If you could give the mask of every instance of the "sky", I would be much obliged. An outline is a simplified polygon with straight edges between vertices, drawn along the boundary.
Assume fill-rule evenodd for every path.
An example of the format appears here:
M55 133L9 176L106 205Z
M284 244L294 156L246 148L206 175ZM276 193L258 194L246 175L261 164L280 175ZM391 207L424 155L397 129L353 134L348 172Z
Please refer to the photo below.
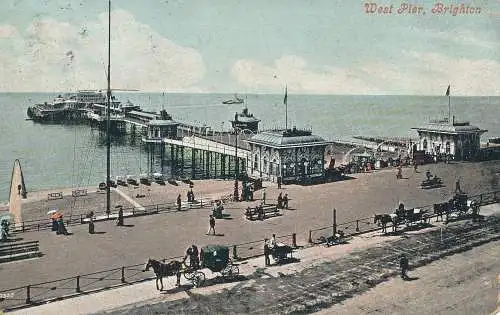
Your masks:
M418 95L443 95L450 83L452 96L500 96L500 0L451 0L442 4L478 8L481 12L455 15L434 9L439 2L424 0L397 1L321 0L113 0L111 7L111 83L113 89L132 89L147 92L202 93L283 93L286 85L290 94L327 94ZM0 15L0 92L57 92L81 89L102 89L106 87L108 10L106 0L3 0ZM397 13L400 6L407 4L424 7L420 14ZM366 3L378 7L392 7L390 13L366 13Z

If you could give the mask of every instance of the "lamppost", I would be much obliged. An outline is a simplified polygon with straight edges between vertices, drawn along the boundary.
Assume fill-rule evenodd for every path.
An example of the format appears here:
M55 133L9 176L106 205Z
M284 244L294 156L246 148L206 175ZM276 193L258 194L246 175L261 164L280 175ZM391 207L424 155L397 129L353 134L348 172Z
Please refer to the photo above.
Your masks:
M238 176L239 170L238 151L238 128L236 127L234 128L235 134L235 175L234 190L233 195L234 201L239 201L239 191Z

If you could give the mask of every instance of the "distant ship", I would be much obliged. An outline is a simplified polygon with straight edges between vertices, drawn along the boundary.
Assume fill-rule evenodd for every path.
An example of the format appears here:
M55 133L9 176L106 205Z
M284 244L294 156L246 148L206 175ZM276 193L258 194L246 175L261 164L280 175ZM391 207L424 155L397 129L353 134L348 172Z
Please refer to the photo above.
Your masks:
M241 98L239 98L235 93L235 95L234 99L233 99L222 101L222 104L241 104L245 101Z

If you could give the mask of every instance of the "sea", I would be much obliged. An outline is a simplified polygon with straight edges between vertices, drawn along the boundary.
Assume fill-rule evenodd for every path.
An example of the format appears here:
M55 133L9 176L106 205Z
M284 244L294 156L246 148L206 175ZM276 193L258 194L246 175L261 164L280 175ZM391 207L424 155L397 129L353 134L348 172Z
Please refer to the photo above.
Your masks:
M0 201L8 201L12 170L15 159L20 159L26 186L28 191L48 190L57 188L95 186L106 177L106 156L105 135L85 124L42 124L27 120L26 109L36 103L51 102L58 93L0 93ZM261 120L260 129L284 128L286 113L288 111L288 126L309 129L328 140L353 140L352 136L417 137L416 131L411 129L431 120L447 117L449 109L448 96L376 96L302 95L288 94L286 107L283 95L249 94L244 96L249 111ZM145 110L158 111L164 109L176 119L210 126L215 130L230 130L230 121L236 112L241 112L242 104L224 105L221 101L235 97L230 94L177 94L116 92L115 96L122 102L130 101ZM465 120L489 131L482 136L482 142L487 142L487 138L500 137L500 124L498 124L500 97L451 97L451 113L460 121ZM111 150L111 176L144 173L147 168L147 155L139 136L129 136L113 139Z

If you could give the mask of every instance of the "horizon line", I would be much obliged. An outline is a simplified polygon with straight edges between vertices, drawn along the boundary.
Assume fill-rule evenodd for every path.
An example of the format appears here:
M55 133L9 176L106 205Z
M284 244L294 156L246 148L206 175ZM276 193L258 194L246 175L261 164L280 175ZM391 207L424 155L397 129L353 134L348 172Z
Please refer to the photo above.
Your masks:
M165 93L165 95L172 94L211 94L232 95L236 94L243 95L284 95L280 93L257 92L251 93L245 93L223 92L176 92L154 91L114 91L115 93L126 94L161 94ZM404 96L427 97L435 97L439 96L448 97L448 96L441 94L339 94L317 93L295 93L291 92L290 95L317 96ZM40 91L0 91L0 94L62 94L75 93L77 92L59 91L54 92ZM500 97L500 93L499 95L451 95L450 98L457 97ZM107 89L81 89L87 91L104 91Z

